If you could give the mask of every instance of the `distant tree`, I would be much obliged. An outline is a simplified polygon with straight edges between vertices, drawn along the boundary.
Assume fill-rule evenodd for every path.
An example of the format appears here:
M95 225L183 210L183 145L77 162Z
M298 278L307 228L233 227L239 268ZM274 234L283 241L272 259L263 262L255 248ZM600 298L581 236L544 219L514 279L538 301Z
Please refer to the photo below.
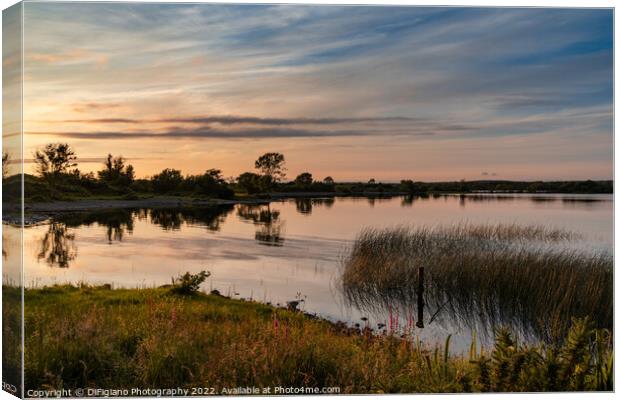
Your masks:
M36 165L36 169L40 176L45 177L50 177L54 178L60 175L68 172L69 168L75 167L77 158L71 146L65 143L56 143L54 144L47 144L41 151L37 150L34 154L34 160Z
M242 188L249 194L254 194L259 192L261 188L261 178L258 174L250 172L245 172L240 175L237 179L238 185Z
M333 185L334 183L334 179L330 176L328 176L323 179L323 183L327 185Z
M129 182L132 183L133 183L135 179L135 176L134 167L130 164L125 167L125 175Z
M376 183L375 179L373 178L371 178L368 182L368 184L372 184L371 185Z
M266 153L259 157L255 162L255 168L262 172L263 175L269 177L271 182L275 183L279 182L285 178L285 158L283 154L279 153L272 152L270 153Z
M234 192L229 188L219 169L210 169L201 175L188 176L184 181L182 186L184 190L193 191L197 193L212 196L219 198L231 198L234 196Z
M2 179L4 179L7 177L8 173L8 167L10 159L8 152L3 152L2 155Z
M125 160L122 156L114 157L109 153L104 163L104 169L98 172L99 179L105 182L120 185L129 185L133 182L135 177L134 170L132 165L125 165Z
M312 174L308 172L305 172L300 174L295 178L295 184L300 187L307 187L313 184L313 179Z
M412 180L401 180L400 185L400 189L406 192L411 193L417 193L424 192L423 188Z
M173 191L178 190L183 181L183 178L181 174L181 171L167 168L152 177L152 184L153 188L156 192L163 193L169 192Z
M543 182L537 181L538 182L533 182L527 186L526 192L535 193L543 190Z
M219 169L208 169L205 173L205 175L210 177L216 182L220 184L225 184L226 182L223 176L222 175L222 171Z

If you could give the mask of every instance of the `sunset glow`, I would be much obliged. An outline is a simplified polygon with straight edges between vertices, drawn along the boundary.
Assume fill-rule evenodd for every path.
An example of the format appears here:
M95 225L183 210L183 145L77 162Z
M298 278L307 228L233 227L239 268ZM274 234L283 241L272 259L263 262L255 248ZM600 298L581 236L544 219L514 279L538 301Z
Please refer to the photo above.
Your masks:
M613 173L612 34L612 10L446 8L234 5L26 3L24 8L25 40L24 124L26 160L38 148L48 142L68 142L76 149L82 171L99 170L105 154L123 155L135 166L138 177L149 176L169 166L192 174L219 167L227 177L253 170L253 160L266 151L278 151L286 155L289 179L306 170L320 180L329 174L337 180L376 180L541 179L611 179Z

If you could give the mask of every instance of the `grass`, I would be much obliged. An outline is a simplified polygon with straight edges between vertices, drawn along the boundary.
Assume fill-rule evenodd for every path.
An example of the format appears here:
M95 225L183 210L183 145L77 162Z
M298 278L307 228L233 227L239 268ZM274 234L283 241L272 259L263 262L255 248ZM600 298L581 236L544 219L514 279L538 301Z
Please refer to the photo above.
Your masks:
M579 237L573 233L534 226L522 227L515 225L480 225L464 225L413 228L367 229L360 233L350 252L343 262L342 287L348 300L364 308L386 308L396 304L409 308L416 303L417 291L418 267L425 267L426 282L424 300L434 317L444 316L453 321L479 329L488 329L500 325L510 325L526 334L542 340L553 341L565 338L572 318L590 316L597 327L611 329L613 318L613 265L611 255L579 252L568 248L567 243Z
M529 347L516 343L508 331L499 331L496 346L488 350L478 349L474 342L468 355L452 356L449 351L449 338L443 346L425 347L414 339L358 332L295 312L259 304L199 293L191 296L174 295L169 289L112 289L108 286L95 287L56 286L25 290L25 379L26 389L113 388L149 387L160 388L215 387L217 393L223 388L254 386L261 387L338 386L342 393L390 393L492 391L612 390L612 354L609 333L593 330L587 321L576 321L565 346L540 345ZM15 310L3 308L3 318L11 318ZM10 292L18 289L4 286L3 291Z

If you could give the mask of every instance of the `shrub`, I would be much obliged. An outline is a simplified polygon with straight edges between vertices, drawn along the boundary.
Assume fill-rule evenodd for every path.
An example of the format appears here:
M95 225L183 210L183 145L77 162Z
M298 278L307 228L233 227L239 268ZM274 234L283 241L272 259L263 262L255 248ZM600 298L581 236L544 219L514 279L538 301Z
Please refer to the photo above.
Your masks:
M172 279L172 286L171 291L176 294L183 295L191 295L197 292L201 284L210 276L210 272L204 270L196 274L192 274L189 272Z

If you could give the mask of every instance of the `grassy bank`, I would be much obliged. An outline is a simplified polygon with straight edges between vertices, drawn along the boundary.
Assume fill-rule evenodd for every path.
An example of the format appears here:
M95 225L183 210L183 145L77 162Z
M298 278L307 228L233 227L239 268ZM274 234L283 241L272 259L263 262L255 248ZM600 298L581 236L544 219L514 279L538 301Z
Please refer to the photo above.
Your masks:
M61 388L198 387L215 387L218 392L224 387L253 386L295 386L340 387L341 393L582 390L612 390L610 337L602 332L595 332L582 322L575 324L564 347L544 346L526 348L515 343L508 332L501 331L494 349L480 350L473 344L469 355L451 356L446 344L435 348L423 347L413 339L405 340L391 336L356 333L337 325L308 317L301 313L210 295L179 296L167 289L113 290L108 287L58 287L26 290L25 326L26 331L25 380L27 389ZM5 308L3 317L8 318L17 311ZM5 292L16 289L4 287Z
M342 278L343 289L349 300L362 307L416 306L419 267L424 267L427 281L424 290L424 300L430 311L473 327L505 325L517 326L540 339L556 341L565 337L573 317L590 316L597 327L611 329L613 321L613 259L608 253L586 253L570 249L569 242L579 238L574 233L535 226L501 225L458 225L450 226L387 229L381 230L367 229L360 234L344 263Z

